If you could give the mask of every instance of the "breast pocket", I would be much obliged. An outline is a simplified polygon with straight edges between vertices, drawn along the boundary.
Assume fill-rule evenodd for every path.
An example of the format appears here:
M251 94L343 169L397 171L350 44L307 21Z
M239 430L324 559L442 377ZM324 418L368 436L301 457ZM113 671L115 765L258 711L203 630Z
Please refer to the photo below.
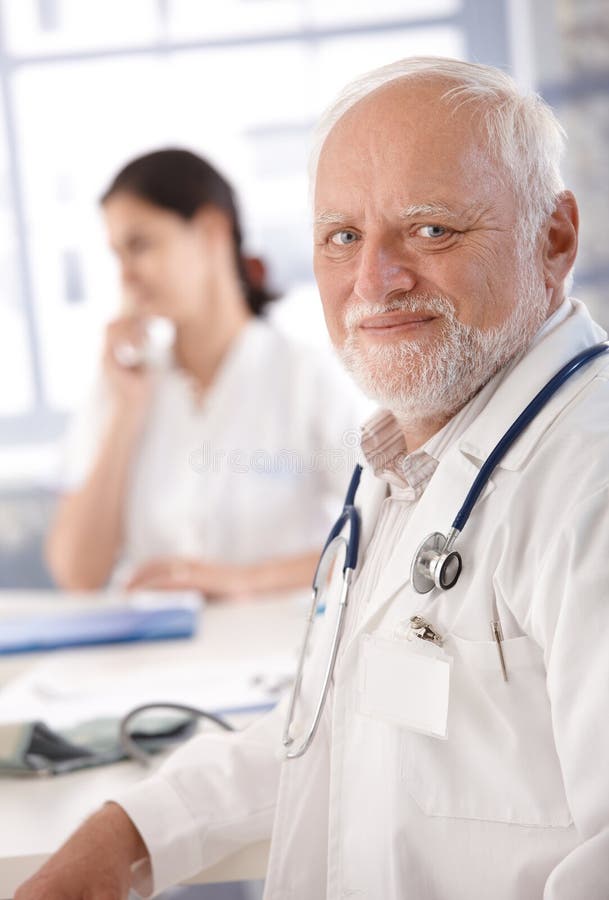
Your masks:
M414 733L403 732L401 753L401 775L407 791L427 815L492 821L542 827L568 826L571 820L553 737L542 652L527 635L507 640L502 643L508 674L508 683L503 680L495 642L473 642L450 636L445 641L446 651L453 656L448 719L448 740L442 741Z

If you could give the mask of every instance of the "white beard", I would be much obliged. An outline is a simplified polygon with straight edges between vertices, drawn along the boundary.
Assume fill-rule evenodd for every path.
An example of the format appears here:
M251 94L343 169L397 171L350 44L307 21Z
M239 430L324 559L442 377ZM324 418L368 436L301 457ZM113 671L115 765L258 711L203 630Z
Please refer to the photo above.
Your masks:
M338 351L343 363L361 389L376 402L393 413L402 425L413 424L450 417L466 404L505 364L525 350L547 316L548 304L543 285L532 265L521 265L520 276L515 287L519 295L519 301L507 320L488 331L457 321L453 305L444 297L406 294L385 304L361 304L348 311L345 321L348 339ZM444 318L442 339L434 342L407 340L392 344L379 344L361 347L358 324L368 317L395 310L440 314Z

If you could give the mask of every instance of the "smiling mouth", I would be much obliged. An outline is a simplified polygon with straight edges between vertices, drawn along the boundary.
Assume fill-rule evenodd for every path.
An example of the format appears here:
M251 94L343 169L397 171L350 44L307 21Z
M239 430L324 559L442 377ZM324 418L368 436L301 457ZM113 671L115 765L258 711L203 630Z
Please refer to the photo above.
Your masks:
M393 311L391 312L383 313L363 319L359 324L358 328L363 331L372 334L379 334L393 332L400 330L416 330L432 322L438 318L437 315L422 312L412 313L401 311Z

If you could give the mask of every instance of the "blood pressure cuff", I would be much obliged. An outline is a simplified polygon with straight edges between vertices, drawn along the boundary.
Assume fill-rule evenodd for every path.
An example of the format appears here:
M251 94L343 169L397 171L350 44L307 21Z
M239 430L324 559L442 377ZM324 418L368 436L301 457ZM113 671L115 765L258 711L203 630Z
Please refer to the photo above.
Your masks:
M80 769L109 764L130 757L120 740L120 718L101 718L82 723L69 729L53 730L41 721L22 723L0 724L0 776L56 775ZM148 716L130 732L130 736L145 753L159 752L190 736L196 730L196 717L184 714L170 716L158 714Z

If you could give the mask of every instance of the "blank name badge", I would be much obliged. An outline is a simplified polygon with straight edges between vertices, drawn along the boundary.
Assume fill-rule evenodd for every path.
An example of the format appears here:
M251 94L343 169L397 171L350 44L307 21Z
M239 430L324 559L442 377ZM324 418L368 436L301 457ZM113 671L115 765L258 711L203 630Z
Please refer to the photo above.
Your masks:
M362 636L358 669L359 713L441 739L446 739L450 680L451 659L441 648L415 638L411 642L405 638L394 639L369 634Z

